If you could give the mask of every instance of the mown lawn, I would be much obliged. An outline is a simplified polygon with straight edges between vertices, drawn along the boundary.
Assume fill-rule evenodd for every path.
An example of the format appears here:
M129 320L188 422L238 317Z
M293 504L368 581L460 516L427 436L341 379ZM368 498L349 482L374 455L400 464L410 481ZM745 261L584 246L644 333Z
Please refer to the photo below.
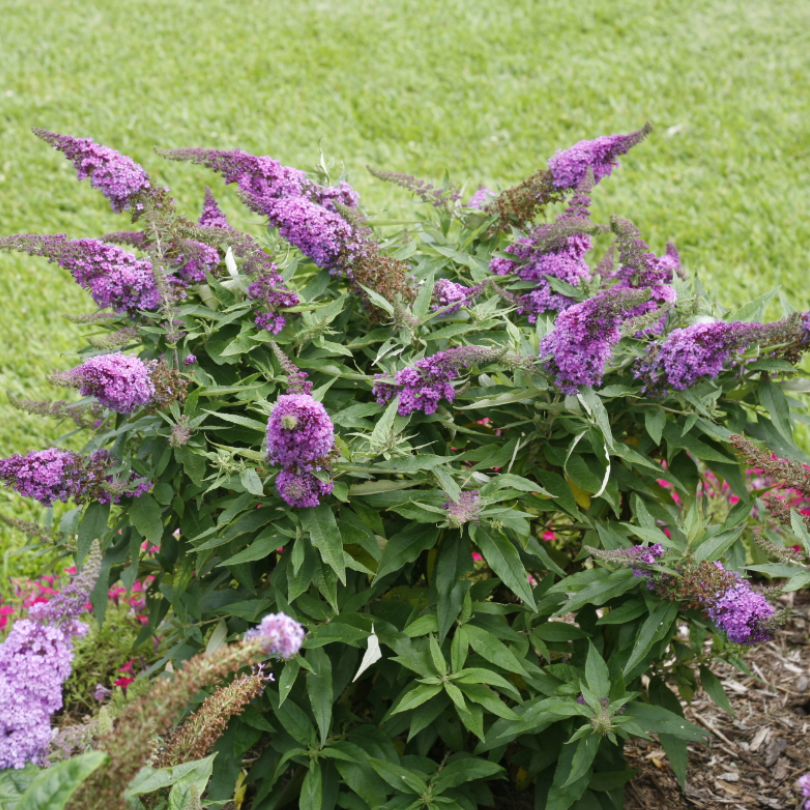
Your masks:
M810 4L788 0L579 0L573 2L518 0L361 0L205 0L140 0L50 0L46 3L0 0L0 233L61 232L84 237L127 226L86 183L78 185L66 160L29 133L31 125L96 139L134 156L195 213L207 181L220 190L221 183L203 170L164 162L151 153L152 145L238 147L303 167L317 161L320 149L345 163L358 190L375 205L402 206L405 196L365 174L365 163L439 179L446 168L472 190L481 181L494 188L522 179L556 150L584 137L634 129L649 119L657 130L598 191L597 217L615 210L636 220L656 250L676 240L689 268L732 305L781 283L798 307L810 308ZM0 388L30 397L55 396L43 379L50 369L70 367L78 331L58 316L63 311L89 311L86 297L63 272L42 260L3 254L0 259L3 340L0 344ZM12 410L0 396L0 456L47 445L61 430ZM0 511L30 516L40 512L0 493ZM249 222L230 189L220 195L235 222Z

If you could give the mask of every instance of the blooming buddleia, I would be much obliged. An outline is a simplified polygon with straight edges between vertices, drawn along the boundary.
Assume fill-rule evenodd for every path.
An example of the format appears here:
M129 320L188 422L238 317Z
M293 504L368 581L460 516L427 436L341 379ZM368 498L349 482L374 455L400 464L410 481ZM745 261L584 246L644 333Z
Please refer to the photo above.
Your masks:
M331 494L335 484L331 480L324 482L311 472L305 471L296 471L293 467L279 471L275 483L278 493L287 504L296 508L304 508L318 506L322 497Z
M621 339L621 324L629 312L649 298L649 291L632 289L612 288L565 310L557 317L553 329L540 341L539 354L559 389L568 394L576 394L580 385L597 386L601 384L605 366L612 355L612 346Z
M151 264L148 260L142 260L119 247L93 239L68 240L64 235L50 235L44 236L24 234L16 236L0 238L0 250L12 250L43 257L70 271L77 283L89 292L99 308L111 308L120 313L156 309L160 303L160 293L156 285Z
M40 451L31 451L25 456L17 454L5 459L0 459L0 480L24 497L32 497L47 507L56 502L64 502L72 498L79 498L86 492L87 482L80 454L53 448Z
M651 349L646 356L637 360L634 375L645 382L645 390L683 390L693 385L703 376L715 378L736 354L756 340L761 329L759 325L740 322L714 322L694 324L684 328L676 329L663 341Z
M549 166L556 189L567 189L577 187L586 176L589 168L593 171L594 180L597 184L603 178L609 176L618 165L618 157L626 153L634 146L640 142L652 131L652 127L648 124L640 130L626 135L601 136L593 140L583 140L566 150L559 150L549 161Z
M88 558L82 571L67 588L48 602L35 605L30 609L30 618L18 620L0 648L0 769L23 768L28 762L43 766L52 734L50 717L63 706L62 686L70 675L73 655L72 641L74 637L87 635L87 626L78 620L83 613L100 570L101 556L96 545Z
M339 215L300 196L277 199L265 199L254 198L245 200L253 209L269 218L271 226L278 228L280 235L294 246L298 248L317 265L334 273L346 272L349 266L363 251L363 243L349 223Z
M486 187L480 186L472 196L467 204L467 207L476 208L483 210L489 201L496 198L498 194L496 194Z
M642 238L637 227L629 220L613 217L611 224L612 229L617 235L617 240L619 267L612 276L627 285L635 287L671 284L675 274L681 274L680 256L674 244L668 242L665 255L657 257Z
M433 298L433 310L439 310L449 306L450 308L445 310L444 315L450 315L457 313L462 306L469 305L473 297L479 294L486 285L481 285L472 288L444 279L438 279L434 285Z
M206 187L202 212L198 222L199 225L205 227L214 227L226 229L231 228L225 215L220 208L210 188Z
M651 545L639 545L628 548L623 548L611 550L595 549L587 546L588 551L594 556L601 560L631 567L635 577L648 577L652 575L647 567L655 565L664 554L664 548L660 543Z
M418 410L428 415L435 413L442 398L451 403L455 398L455 390L452 382L459 374L461 369L491 361L503 355L503 350L477 346L453 348L416 361L413 366L400 370L393 381L379 374L373 386L373 392L380 404L384 405L396 397L400 396L398 408L399 415L406 416Z
M550 225L539 225L529 236L523 237L506 248L506 252L515 255L516 261L496 256L490 261L490 270L498 275L514 274L537 285L535 289L520 298L518 313L529 315L529 322L534 323L538 315L550 311L560 311L573 304L573 299L553 290L547 277L557 278L575 287L584 279L590 278L590 270L584 256L593 248L590 235L577 229L590 226L589 213L590 200L585 190L588 184L587 177L582 190L575 195L565 213Z
M177 245L177 250L181 252L177 262L177 275L186 282L196 283L205 281L207 272L213 274L221 261L220 256L216 248L194 240L180 240Z
M299 623L285 614L279 613L266 615L258 626L246 632L244 637L247 642L257 641L261 643L264 654L270 656L277 656L287 660L299 652L305 635L305 630Z
M278 334L286 324L286 315L278 310L298 305L300 301L299 296L285 287L282 278L275 270L275 264L272 272L263 273L247 287L247 298L257 302L256 316L254 322L260 328L266 329L273 334Z
M359 194L354 190L350 184L344 181L337 186L329 187L324 187L313 184L305 185L304 193L309 199L331 211L336 211L335 203L351 208L356 208L359 203Z
M55 379L72 378L80 385L80 393L84 396L95 396L102 405L121 414L131 413L138 408L151 402L155 395L155 388L150 376L151 367L136 357L119 353L107 355L100 355L93 357L64 375L55 375Z
M708 615L717 626L726 633L730 641L739 644L750 644L771 639L773 634L768 625L769 620L773 617L775 611L762 594L752 589L747 581L739 577L736 582L709 602L707 609ZM718 562L717 566L722 568L722 564Z
M804 810L810 810L810 774L806 774L798 778L799 786L802 792L802 797L806 799L803 805Z
M268 459L274 464L287 467L294 466L307 470L312 468L315 462L331 453L334 443L334 427L324 406L307 394L287 394L279 397L268 420L267 435Z
M60 151L73 162L79 180L90 178L91 185L102 193L109 201L114 212L121 213L141 204L137 201L138 196L148 192L152 187L149 177L145 170L131 158L105 146L97 144L90 138L76 138L49 132L42 129L33 129L34 133Z

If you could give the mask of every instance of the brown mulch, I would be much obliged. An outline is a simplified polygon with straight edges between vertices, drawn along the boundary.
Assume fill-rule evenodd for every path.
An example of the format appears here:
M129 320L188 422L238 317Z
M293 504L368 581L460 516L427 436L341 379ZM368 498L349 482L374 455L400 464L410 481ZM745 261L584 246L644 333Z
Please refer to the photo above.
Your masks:
M810 628L810 595L800 594L792 604L791 619L771 642L753 647L743 656L752 674L747 678L739 670L724 664L713 668L723 683L735 713L733 717L715 705L705 693L699 691L690 705L684 704L686 718L710 731L711 737L706 745L690 744L686 791L682 793L663 750L657 743L634 740L625 749L629 765L640 770L627 787L625 810L684 810L694 808L705 810L749 810L759 808L794 810L801 801L795 782L799 776L810 771L810 748L807 741L810 728L810 648L807 635Z

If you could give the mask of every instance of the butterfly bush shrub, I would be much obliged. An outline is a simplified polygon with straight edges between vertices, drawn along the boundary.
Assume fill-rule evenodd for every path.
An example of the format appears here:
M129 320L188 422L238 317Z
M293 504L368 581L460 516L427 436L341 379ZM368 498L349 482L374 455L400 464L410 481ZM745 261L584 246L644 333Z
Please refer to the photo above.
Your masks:
M81 558L96 537L104 543L102 577L146 581L144 639L159 629L174 668L217 640L236 638L265 616L283 613L306 629L301 652L275 668L276 681L249 693L250 710L221 723L209 800L228 801L246 761L246 805L254 809L464 808L499 806L508 779L540 808L620 808L627 780L623 741L656 733L683 783L688 743L703 740L702 730L684 720L681 702L701 687L727 706L711 662L723 658L742 668L741 646L771 638L781 613L746 568L800 588L810 541L797 499L765 497L774 487L801 488L805 457L792 435L809 384L796 365L810 342L808 315L783 303L783 318L763 324L773 293L731 312L712 301L671 244L654 251L627 219L593 222L589 207L624 155L650 133L647 127L629 135L600 137L561 151L521 184L498 193L481 188L467 204L457 187L436 188L394 171L373 173L414 192L425 205L407 229L381 224L343 178L332 184L323 168L311 175L238 150L180 149L161 153L222 177L271 228L262 239L236 229L208 190L199 219L183 214L169 192L129 159L90 141L39 132L137 226L93 239L24 234L0 237L0 248L42 257L71 273L100 309L71 318L89 330L85 347L51 382L78 388L82 399L70 404L14 401L27 411L71 420L88 433L84 453L28 447L0 462L2 482L25 497L76 504L62 519L60 543L76 544ZM162 720L153 728L171 749L170 727ZM711 487L726 493L715 509ZM156 553L138 556L144 542Z

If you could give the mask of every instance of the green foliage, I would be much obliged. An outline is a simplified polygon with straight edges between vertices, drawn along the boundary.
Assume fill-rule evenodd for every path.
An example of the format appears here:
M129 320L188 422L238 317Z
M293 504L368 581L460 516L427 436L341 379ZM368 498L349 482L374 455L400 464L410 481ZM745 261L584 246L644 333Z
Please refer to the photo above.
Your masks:
M40 810L44 808L63 810L76 790L106 759L106 753L93 751L65 760L40 772L30 783L17 804L12 806L17 810Z
M219 742L209 798L224 801L232 795L245 753L262 741L261 754L247 775L253 810L273 810L296 798L301 808L464 808L491 805L499 780L516 776L535 792L535 806L563 810L578 804L620 809L628 772L621 752L626 738L658 734L683 780L687 742L704 740L705 732L685 720L667 681L688 696L700 669L704 689L722 702L707 666L716 655L736 662L734 651L704 615L647 587L649 580L625 568L585 561L583 544L602 552L630 548L638 540L662 544L669 552L657 570L677 580L685 563L726 559L741 569L742 507L713 524L695 494L702 464L733 484L742 473L728 439L734 431L756 436L789 458L806 458L793 441L791 409L801 403L783 389L784 372L764 373L753 348L742 365L657 401L644 394L631 366L648 348L640 338L626 337L616 346L601 388L563 397L537 360L539 341L552 325L545 316L530 325L498 290L490 289L454 315L431 309L433 286L438 277L472 285L489 277L489 260L515 237L496 233L482 211L429 209L404 232L378 225L374 235L388 255L405 260L418 286L410 308L369 288L363 293L271 239L284 281L302 297L275 341L308 378L337 429L336 450L320 473L334 478L334 492L315 507L291 508L274 490L277 469L266 461L265 422L289 381L268 332L256 328L239 265L188 289L171 316L183 330L178 344L168 341L163 312L144 315L142 358L166 357L188 376L187 396L157 412L120 416L89 440L88 449L111 445L126 465L155 483L152 493L113 508L103 542L109 577L154 575L146 636L160 630L174 666L209 645L237 637L269 611L289 614L309 630L302 655L274 667L276 680L254 710L234 719ZM452 403L444 397L435 413L398 415L396 402L383 408L371 390L377 374L392 375L422 358L466 344L498 349L461 372ZM713 312L701 283L677 282L678 302L668 315L668 329ZM475 512L461 518L446 507L476 491ZM182 422L192 431L186 444L170 443L172 427ZM161 547L153 559L137 557L144 539ZM564 541L548 546L543 537L550 524ZM99 511L89 508L77 525L96 524ZM677 635L680 622L690 628L689 641ZM189 352L198 359L191 367L178 363ZM73 543L75 528L69 525L62 542ZM679 493L680 508L661 478ZM364 649L368 665L357 675Z

